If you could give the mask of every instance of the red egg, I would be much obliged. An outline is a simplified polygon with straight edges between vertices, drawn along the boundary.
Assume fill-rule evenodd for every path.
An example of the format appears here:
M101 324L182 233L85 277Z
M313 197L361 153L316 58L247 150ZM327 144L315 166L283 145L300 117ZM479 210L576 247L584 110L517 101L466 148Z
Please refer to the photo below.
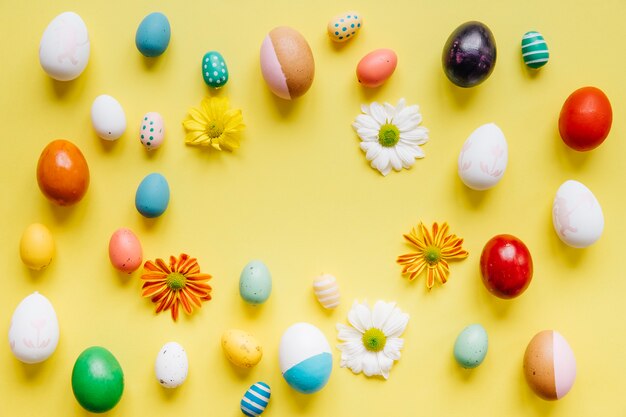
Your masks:
M480 265L483 282L488 290L497 297L505 299L515 298L525 291L530 283L533 273L533 265L531 256L529 250L523 242L514 236L504 234L495 236L487 242L481 254Z
M143 254L140 242L136 235L131 230L124 228L120 228L114 232L110 239L109 246L109 257L112 264L119 272L131 273L138 269L142 263L142 258Z
M611 105L607 97L600 89L593 87L584 87L577 90L570 95L565 102L562 108L559 119L559 130L561 137L566 144L571 148L578 151L588 151L594 149L604 142L609 133L612 123L612 110Z
M361 59L356 70L358 80L363 86L373 88L378 87L384 83L393 73L397 65L397 56L393 50L387 49L379 49L371 52Z
M89 185L90 179L89 169L86 161L80 150L72 143L66 140L55 140L47 145L42 152L39 159L37 167L37 179L39 187L44 195L52 202L62 206L72 205L81 200L86 192Z

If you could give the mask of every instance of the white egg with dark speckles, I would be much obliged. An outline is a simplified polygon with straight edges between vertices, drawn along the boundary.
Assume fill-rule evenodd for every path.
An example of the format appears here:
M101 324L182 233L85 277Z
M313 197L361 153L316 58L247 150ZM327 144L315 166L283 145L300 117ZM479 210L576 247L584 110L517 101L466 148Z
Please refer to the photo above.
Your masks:
M186 352L182 346L175 342L169 342L164 345L159 352L155 364L155 371L156 377L160 384L166 388L175 388L183 384L187 377L188 373L188 360Z

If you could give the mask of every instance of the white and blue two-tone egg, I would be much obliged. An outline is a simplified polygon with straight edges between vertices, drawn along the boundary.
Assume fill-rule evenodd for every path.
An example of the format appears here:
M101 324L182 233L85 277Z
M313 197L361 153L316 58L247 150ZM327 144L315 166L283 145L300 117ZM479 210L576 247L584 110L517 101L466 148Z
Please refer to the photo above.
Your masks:
M288 384L295 390L305 394L315 393L323 388L328 382L332 369L332 356L329 343L323 333L312 324L301 322L289 327L282 336L279 348L279 361L282 374Z

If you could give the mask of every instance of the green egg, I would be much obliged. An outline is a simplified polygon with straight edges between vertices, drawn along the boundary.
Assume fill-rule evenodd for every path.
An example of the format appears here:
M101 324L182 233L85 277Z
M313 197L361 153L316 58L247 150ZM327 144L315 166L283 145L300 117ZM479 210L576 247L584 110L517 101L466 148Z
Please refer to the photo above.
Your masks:
M521 44L522 50L522 55L524 62L529 68L538 69L546 65L549 59L549 51L544 38L539 32L532 31L524 33Z
M473 324L464 328L457 338L454 347L454 355L458 364L464 368L468 369L477 367L484 361L488 348L488 337L484 328L479 324Z
M268 267L261 261L257 260L253 260L246 265L241 272L239 284L240 294L244 301L250 304L256 305L264 303L270 296L272 288L272 279Z
M205 54L202 60L202 73L204 81L209 87L216 88L222 87L228 82L229 74L226 63L222 55L216 51L210 51Z
M72 387L75 397L81 406L92 413L103 413L112 409L120 401L124 387L124 378L122 369L116 358L105 348L95 346L85 349L76 360L72 373Z

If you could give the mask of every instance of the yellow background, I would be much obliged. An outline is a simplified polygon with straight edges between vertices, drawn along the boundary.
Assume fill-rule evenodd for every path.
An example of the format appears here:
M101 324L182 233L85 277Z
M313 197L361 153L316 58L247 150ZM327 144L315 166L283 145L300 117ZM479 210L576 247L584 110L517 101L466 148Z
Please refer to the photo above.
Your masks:
M0 333L7 334L14 307L36 289L52 301L60 321L61 339L54 356L40 365L23 365L12 356L6 339L0 345L0 416L86 416L72 395L70 376L75 359L87 346L103 345L117 357L125 372L125 395L110 416L238 416L240 397L253 382L266 380L274 390L266 416L466 416L617 416L626 408L625 321L623 257L625 156L623 22L626 6L622 0L576 1L353 1L102 1L4 2L0 5L2 63L0 67L1 138L0 173L2 187L0 261L3 270L0 297ZM307 397L291 391L280 375L277 353L281 333L295 321L309 321L320 328L333 346L337 345L335 323L344 321L354 300L395 300L410 316L402 359L394 365L389 380L369 379L339 367L340 352L333 347L334 369L327 387ZM128 277L113 270L107 255L108 238L118 227L129 227L141 238L145 260L186 252L198 258L203 271L213 274L213 299L194 314L174 324L168 314L154 315L154 304L140 296L140 271ZM419 104L431 139L423 148L427 155L410 170L384 177L368 166L351 125L362 103L390 101L394 105L400 97ZM275 98L267 89L259 68L259 47L268 30L286 24L298 29L310 43L317 64L311 91L293 103ZM420 221L449 221L453 232L464 238L470 257L453 265L449 283L427 292L423 277L409 284L394 259L410 250L401 237ZM551 403L538 399L523 381L522 358L529 339L542 329L557 329L569 342L577 358L578 376L571 392L561 401ZM455 87L444 77L440 60L446 38L460 23L480 19L492 29L498 45L497 67L486 83L467 91ZM556 126L562 102L572 91L587 84L602 88L613 103L614 121L608 140L598 149L581 155L563 146ZM37 187L35 171L40 151L54 138L68 138L82 149L91 170L91 185L84 200L72 208L60 208L48 203ZM76 10L87 24L92 47L88 68L75 82L54 83L40 68L37 51L43 30L57 14ZM512 233L528 244L536 268L530 288L516 300L502 301L488 294L481 282L478 265L483 244L498 233ZM580 180L593 191L603 208L607 226L601 239L587 250L570 249L560 242L551 225L551 205L558 186L567 179ZM242 108L247 127L238 152L220 153L184 146L181 122L189 109L210 93L228 97L233 107ZM473 192L460 183L456 170L457 155L465 139L477 126L495 121L507 135L510 162L502 181L491 191ZM47 224L56 239L57 254L47 271L32 273L20 262L18 246L22 230L33 221ZM251 331L263 344L264 360L248 373L232 368L220 350L220 335L230 327ZM90 123L90 105L98 94L112 94L124 107L129 125L125 134L113 144L98 140ZM145 60L134 47L135 30L145 14L159 10L168 15L172 28L170 47L160 59ZM154 361L161 346L172 339L186 347L191 365L187 382L176 391L163 390L154 377ZM400 58L395 74L382 88L367 91L358 85L354 72L360 57L381 46L394 49ZM155 221L142 218L134 208L134 191L145 174L163 172L172 190L168 211ZM489 332L489 352L484 363L472 372L458 368L451 352L459 330L476 321ZM238 297L239 272L250 259L262 259L272 271L274 290L267 303L253 309ZM361 35L341 48L330 43L324 27L331 16L355 8L365 17ZM534 28L544 33L552 58L543 70L531 74L522 63L519 44L523 33ZM208 50L221 51L230 69L229 85L215 94L203 84L199 61ZM344 301L335 312L325 312L314 299L310 281L324 271L338 276ZM140 117L151 110L164 116L167 133L164 147L148 155L138 140Z

